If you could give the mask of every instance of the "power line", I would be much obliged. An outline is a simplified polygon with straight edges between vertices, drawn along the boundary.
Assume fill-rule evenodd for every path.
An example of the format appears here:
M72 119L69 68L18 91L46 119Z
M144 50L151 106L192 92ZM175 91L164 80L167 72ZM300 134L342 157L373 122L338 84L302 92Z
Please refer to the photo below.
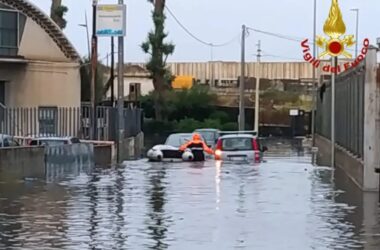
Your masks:
M183 25L175 15L170 9L167 5L165 7L168 12L182 29L190 36L197 41L204 45L212 47L223 47L228 45L232 43L238 38L239 38L239 35L234 36L233 38L228 41L224 43L218 44L207 42L199 38L195 35L187 28Z
M249 27L246 28L253 31L267 35L272 36L283 39L296 42L302 42L304 39L296 37L289 36L271 32L261 30Z
M251 27L247 27L247 29L270 36L276 37L278 38L287 40L300 43L301 42L305 40L305 39L298 37L286 35L261 30L252 28ZM316 40L311 39L310 42L311 45L313 45L315 41ZM354 51L354 50L350 48L346 48L345 50L350 51Z

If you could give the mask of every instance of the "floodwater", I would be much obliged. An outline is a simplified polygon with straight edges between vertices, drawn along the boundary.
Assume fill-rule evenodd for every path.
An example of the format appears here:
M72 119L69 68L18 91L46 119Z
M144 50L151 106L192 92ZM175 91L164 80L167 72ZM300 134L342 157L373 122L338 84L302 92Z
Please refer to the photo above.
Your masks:
M0 183L0 249L172 249L176 250L189 249L211 250L215 249L262 249L266 250L351 249L380 250L380 213L377 194L363 194L340 173L326 168L310 166L308 157L289 157L284 158L270 158L260 165L238 164L222 164L212 161L203 163L153 164L144 160L126 163L126 168L86 170L48 182L33 180L9 183Z

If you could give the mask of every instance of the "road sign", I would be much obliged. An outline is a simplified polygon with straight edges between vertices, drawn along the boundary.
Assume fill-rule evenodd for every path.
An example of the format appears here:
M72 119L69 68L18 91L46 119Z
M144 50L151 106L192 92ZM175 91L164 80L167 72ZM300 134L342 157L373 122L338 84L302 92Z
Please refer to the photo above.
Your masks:
M96 14L96 35L100 37L110 37L114 36L119 37L126 35L126 5L97 5Z

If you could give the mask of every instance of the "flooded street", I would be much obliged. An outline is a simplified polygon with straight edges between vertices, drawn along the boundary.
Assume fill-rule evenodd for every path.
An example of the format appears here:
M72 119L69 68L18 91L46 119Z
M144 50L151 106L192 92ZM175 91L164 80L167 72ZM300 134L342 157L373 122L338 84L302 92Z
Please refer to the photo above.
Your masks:
M62 180L47 183L33 180L15 183L0 183L0 249L206 249L266 249L270 250L343 249L354 249L377 250L380 246L380 213L377 194L363 194L338 171L334 172L327 168L311 167L309 158L289 157L287 158L269 158L267 162L258 166L246 165L221 164L211 161L205 163L153 164L145 161L128 162L126 168L114 170L96 170L92 172L85 171L78 176L74 175Z

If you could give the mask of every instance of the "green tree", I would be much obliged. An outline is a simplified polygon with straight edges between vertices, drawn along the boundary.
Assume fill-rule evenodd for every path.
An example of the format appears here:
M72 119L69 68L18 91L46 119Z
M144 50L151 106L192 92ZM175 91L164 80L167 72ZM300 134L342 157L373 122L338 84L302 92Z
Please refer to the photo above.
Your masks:
M87 58L83 58L80 70L81 82L81 101L86 102L92 101L91 100L91 64L89 59ZM96 102L98 103L102 101L103 99L103 89L105 80L105 76L107 71L107 67L100 62L98 62L97 71L97 79L95 92L96 98Z
M155 106L155 118L160 121L164 119L164 114L163 107L165 104L165 94L170 87L172 76L166 65L166 61L169 55L170 55L174 52L175 46L171 43L163 42L168 35L165 31L165 23L166 17L164 13L165 3L166 0L147 0L154 5L154 9L152 12L152 17L154 25L154 30L149 33L146 41L141 46L142 50L146 53L150 55L150 59L147 64L147 68L150 72L153 80L154 89L154 94L153 94Z
M65 14L67 13L68 9L66 6L62 5L62 0L52 0L51 8L51 12L50 15L54 22L62 29L66 28L67 22L64 17Z

